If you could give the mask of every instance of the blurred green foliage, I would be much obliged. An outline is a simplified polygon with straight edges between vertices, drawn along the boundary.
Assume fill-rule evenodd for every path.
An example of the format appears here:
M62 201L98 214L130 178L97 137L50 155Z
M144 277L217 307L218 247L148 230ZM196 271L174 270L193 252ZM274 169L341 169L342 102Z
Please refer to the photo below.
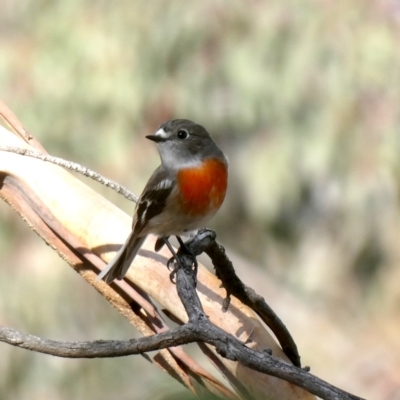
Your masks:
M400 54L398 48L400 33L400 8L395 1L305 1L283 0L221 1L101 1L3 0L0 4L0 85L2 98L52 154L77 161L121 182L139 193L158 161L156 151L142 138L167 119L178 117L193 119L205 125L230 157L230 187L225 206L210 225L217 229L220 240L261 264L265 271L306 298L320 300L346 312L369 313L399 311L399 203ZM79 300L70 297L70 287L81 284L63 269L54 267L59 261L35 243L35 239L6 207L1 207L1 265L15 265L3 271L1 305L3 323L45 336L52 331L57 339L63 331L70 340L87 339L123 331L128 338L132 333L119 319L82 286ZM140 370L137 360L123 360L125 370L112 361L92 362L90 372L88 361L55 360L4 347L0 398L106 399L116 390L122 398L155 398L157 394L132 393L131 375ZM134 207L99 186L95 187L131 213ZM42 297L40 284L54 278L54 292ZM158 374L150 383L160 394L172 380L157 384ZM107 381L111 374L109 392L99 382ZM9 294L17 275L18 291ZM53 263L50 278L45 263Z

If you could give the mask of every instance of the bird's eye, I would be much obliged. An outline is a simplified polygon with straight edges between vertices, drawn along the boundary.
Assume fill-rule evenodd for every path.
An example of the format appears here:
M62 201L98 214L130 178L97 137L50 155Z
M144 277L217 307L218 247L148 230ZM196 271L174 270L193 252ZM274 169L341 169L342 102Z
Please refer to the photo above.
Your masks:
M186 139L189 135L189 133L185 130L182 129L177 132L177 137L182 140Z

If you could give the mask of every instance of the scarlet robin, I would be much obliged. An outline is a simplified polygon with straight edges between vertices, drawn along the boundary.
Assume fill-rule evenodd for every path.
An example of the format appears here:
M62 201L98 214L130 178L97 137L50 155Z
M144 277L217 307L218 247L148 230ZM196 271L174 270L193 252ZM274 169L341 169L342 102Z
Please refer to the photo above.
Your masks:
M227 188L228 168L228 162L226 157L213 140L207 130L202 126L186 119L175 119L162 124L154 135L145 136L157 144L162 164L152 174L141 195L136 206L132 226L132 232L111 262L102 270L97 279L103 279L108 283L116 279L123 279L148 234L153 234L161 238L173 235L181 235L198 229L204 226L208 221L218 211L224 200ZM158 240L156 244L156 252L162 247L163 242Z

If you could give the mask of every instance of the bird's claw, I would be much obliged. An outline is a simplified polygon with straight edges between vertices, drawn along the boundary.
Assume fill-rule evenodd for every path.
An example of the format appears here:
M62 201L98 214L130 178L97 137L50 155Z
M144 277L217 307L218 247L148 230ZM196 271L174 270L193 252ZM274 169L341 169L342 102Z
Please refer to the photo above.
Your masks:
M192 267L194 274L195 285L197 283L197 279L198 265L196 257L191 252L178 235L177 238L180 244L180 248L177 255L167 240L163 240L168 246L173 255L167 262L167 267L169 271L171 271L169 276L172 283L176 283L175 279L178 268L184 268L183 262L179 256L185 255L190 257L192 262Z
M171 283L176 284L175 278L176 274L176 269L173 269L171 273L169 274L169 278L171 282Z
M175 279L177 271L181 266L179 258L175 258L175 255L168 260L166 265L167 265L168 270L171 271L169 275L170 281L175 284L176 283ZM194 274L195 284L197 284L197 277L198 265L196 257L193 256L192 262L193 270Z
M169 276L171 283L175 284L175 278L177 270L177 269L179 266L179 265L175 263L177 262L174 255L167 262L167 267L170 272Z
M174 261L176 261L174 256L170 258L167 262L167 266L168 270L176 271L175 270L176 268L174 264ZM172 268L171 266L172 263Z

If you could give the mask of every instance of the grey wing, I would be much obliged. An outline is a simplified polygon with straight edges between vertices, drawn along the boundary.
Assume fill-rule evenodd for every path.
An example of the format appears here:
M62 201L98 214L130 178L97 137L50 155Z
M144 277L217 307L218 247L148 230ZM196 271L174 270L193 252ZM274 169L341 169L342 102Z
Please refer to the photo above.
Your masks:
M132 225L133 232L137 235L144 229L147 224L147 222L162 212L165 207L167 200L173 189L176 183L176 179L171 179L171 176L162 166L158 167L149 180L138 201L135 214Z

